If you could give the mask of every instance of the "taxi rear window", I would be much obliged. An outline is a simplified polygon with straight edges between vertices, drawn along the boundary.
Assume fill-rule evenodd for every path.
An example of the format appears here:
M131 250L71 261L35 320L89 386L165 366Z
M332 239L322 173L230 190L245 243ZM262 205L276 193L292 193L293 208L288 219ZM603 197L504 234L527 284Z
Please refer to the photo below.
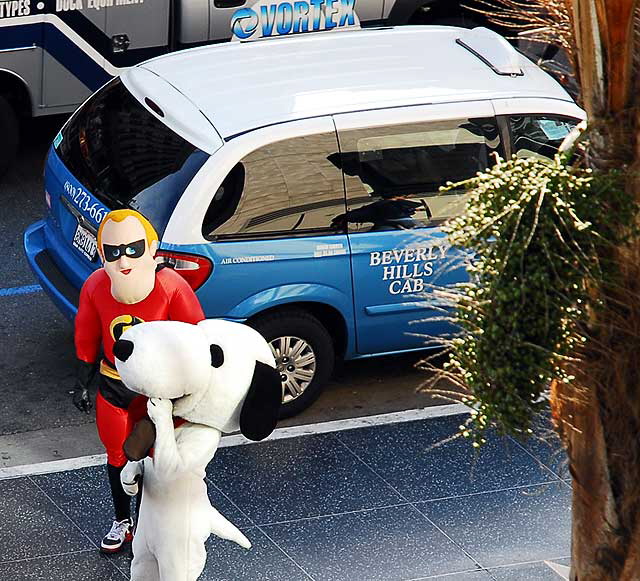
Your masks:
M62 131L62 138L56 149L63 163L90 192L111 209L130 207L139 211L149 219L161 236L182 193L209 156L167 127L144 107L126 88L120 79L116 78L91 97L74 115Z

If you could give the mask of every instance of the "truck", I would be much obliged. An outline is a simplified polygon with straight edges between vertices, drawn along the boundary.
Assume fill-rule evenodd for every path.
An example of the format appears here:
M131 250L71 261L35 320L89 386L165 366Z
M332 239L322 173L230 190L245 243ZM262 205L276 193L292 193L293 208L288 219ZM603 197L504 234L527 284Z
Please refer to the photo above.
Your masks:
M450 24L469 27L488 24L482 13L465 10L458 0L273 0L273 6L254 0L0 0L0 136L0 176L7 170L18 149L21 121L27 118L72 112L90 95L105 83L128 67L164 53L231 39L235 15L246 15L255 4L261 3L266 13L278 18L282 15L320 9L325 12L338 2L351 4L362 26L415 23L426 24ZM273 31L300 32L295 28L277 25ZM428 59L428 46L424 56Z

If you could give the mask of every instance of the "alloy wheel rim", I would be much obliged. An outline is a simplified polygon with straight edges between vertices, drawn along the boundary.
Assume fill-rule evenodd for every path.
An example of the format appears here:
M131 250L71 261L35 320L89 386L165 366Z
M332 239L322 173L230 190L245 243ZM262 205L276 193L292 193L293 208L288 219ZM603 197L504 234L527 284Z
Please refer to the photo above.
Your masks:
M306 340L294 336L285 336L274 339L269 343L276 361L276 368L280 376L283 386L283 403L288 403L298 398L304 393L315 376L316 368L316 359L315 352Z

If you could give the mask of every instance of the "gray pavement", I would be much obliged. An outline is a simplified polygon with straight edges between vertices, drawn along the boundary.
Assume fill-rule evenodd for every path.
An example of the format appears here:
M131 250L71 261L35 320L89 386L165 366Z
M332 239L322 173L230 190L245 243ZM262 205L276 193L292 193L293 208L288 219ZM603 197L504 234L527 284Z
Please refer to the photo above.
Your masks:
M230 446L219 449L206 471L210 501L245 533L254 546L248 551L212 536L207 544L209 560L200 581L413 581L432 579L443 581L559 581L567 579L570 547L570 487L556 443L535 440L526 445L493 434L478 455L465 440L444 441L455 432L462 416L454 415L279 439L272 438L258 444ZM0 479L0 520L0 578L28 581L121 581L128 578L130 551L107 557L100 555L97 547L111 520L107 486L103 466L87 466L73 470Z

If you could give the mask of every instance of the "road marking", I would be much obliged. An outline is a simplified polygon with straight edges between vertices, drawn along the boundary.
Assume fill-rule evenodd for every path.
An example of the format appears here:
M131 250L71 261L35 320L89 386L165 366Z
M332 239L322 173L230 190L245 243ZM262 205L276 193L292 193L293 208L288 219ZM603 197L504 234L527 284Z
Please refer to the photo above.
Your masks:
M266 441L290 438L307 435L335 432L344 430L405 422L467 413L470 411L468 407L461 404L452 404L448 405L434 406L421 409L397 412L340 420L297 426L278 428L270 435ZM248 440L239 434L222 437L219 447L255 444L255 442Z
M570 567L569 567L548 561L544 561L545 564L556 573L557 573L560 578L564 580L569 581Z
M469 408L462 404L450 404L397 412L297 426L278 428L265 441L277 440L309 435L327 433L351 429L386 425L469 413ZM99 454L87 456L4 468L0 468L0 480L40 474L60 472L106 464L106 454ZM239 434L223 436L218 447L229 447L260 443L248 440Z
M5 468L0 468L0 480L10 478L40 474L44 474L68 471L83 468L106 464L106 454L99 454L87 456L25 465Z
M0 289L0 297L17 295L34 293L39 292L43 290L40 285L28 285L26 286L16 287Z

